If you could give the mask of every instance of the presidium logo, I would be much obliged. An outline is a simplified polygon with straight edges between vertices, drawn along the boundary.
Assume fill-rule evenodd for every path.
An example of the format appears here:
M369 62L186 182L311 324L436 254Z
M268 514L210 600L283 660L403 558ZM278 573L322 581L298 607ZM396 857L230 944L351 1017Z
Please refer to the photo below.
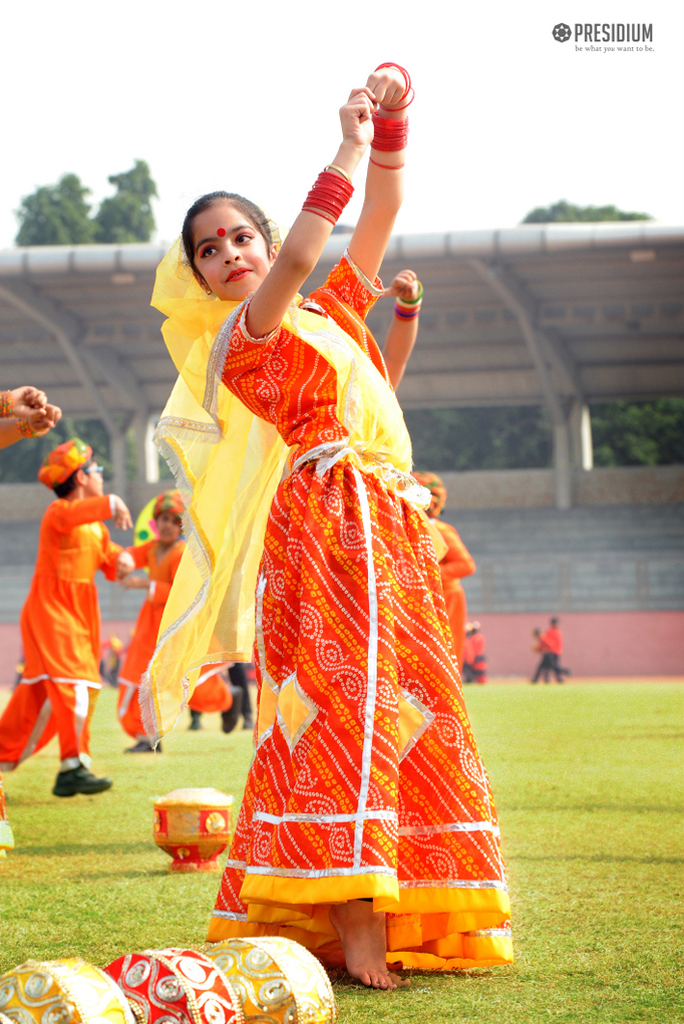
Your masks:
M554 26L552 33L553 37L557 42L566 43L574 37L575 44L581 42L590 46L575 46L576 49L601 49L605 51L616 50L653 50L652 46L645 45L653 42L653 25L642 23L575 23L574 28L564 23L559 23ZM644 44L640 46L595 46L600 43Z

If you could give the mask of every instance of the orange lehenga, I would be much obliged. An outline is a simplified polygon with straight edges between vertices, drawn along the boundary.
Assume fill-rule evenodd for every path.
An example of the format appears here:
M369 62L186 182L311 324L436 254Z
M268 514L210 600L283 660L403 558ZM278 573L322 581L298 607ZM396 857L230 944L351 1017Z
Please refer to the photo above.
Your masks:
M209 931L210 942L234 936L283 935L299 941L324 959L341 948L328 916L329 905L354 898L373 898L374 909L387 911L388 962L441 970L508 963L512 958L507 889L492 796L464 706L433 544L422 510L429 496L410 476L410 448L399 406L384 378L381 356L362 322L379 291L345 256L313 298L319 311L295 305L275 333L256 342L246 332L244 306L233 311L205 357L209 366L204 403L226 437L211 374L261 422L273 424L290 451L291 474L278 485L260 535L234 539L231 557L242 567L263 543L256 588L256 662L259 687L254 760ZM202 630L188 613L166 617L145 690L148 727L159 735L171 725L199 670L208 629L227 657L249 659L242 604L227 584ZM167 413L159 435L184 487L201 501L201 490L177 437L189 436L188 420ZM185 555L186 573L196 572L198 602L211 603L198 562L222 564L223 554L206 543L199 513L194 528L194 558ZM178 673L176 640L184 628L195 650ZM183 392L200 390L176 350ZM246 458L239 477L248 477ZM269 475L278 483L278 465Z
M145 733L141 717L138 696L139 684L154 651L164 609L185 545L184 541L180 540L158 558L160 543L155 539L126 549L133 559L136 569L148 568L151 584L140 610L132 639L119 675L117 714L122 727L132 738L145 739Z

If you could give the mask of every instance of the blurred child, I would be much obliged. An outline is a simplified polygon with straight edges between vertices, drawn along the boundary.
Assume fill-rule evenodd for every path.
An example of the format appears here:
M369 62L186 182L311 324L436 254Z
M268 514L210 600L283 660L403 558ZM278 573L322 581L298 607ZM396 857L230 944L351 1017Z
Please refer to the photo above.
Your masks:
M466 644L467 650L464 654L463 677L465 682L473 682L484 685L487 681L487 661L485 653L486 639L482 633L479 621L468 623L466 630Z
M154 749L147 737L143 726L139 702L139 684L154 651L165 605L185 547L185 541L181 538L183 505L180 493L174 489L159 494L154 507L153 514L159 538L126 549L131 558L131 569L148 569L149 576L125 575L120 584L127 589L142 589L148 592L139 614L134 633L119 674L118 716L123 729L137 742L125 751L131 753L151 753Z
M113 518L115 526L125 529L132 525L128 508L117 495L103 495L103 469L92 459L92 448L75 437L48 453L38 474L39 481L55 491L56 500L48 507L41 524L35 574L20 620L26 662L23 675L0 720L0 769L12 770L59 733L61 764L52 793L59 797L98 793L112 787L109 778L97 778L89 769L89 724L99 687L100 615L94 577L98 568L112 581L119 570L125 570L128 556L113 542L101 520Z
M433 472L414 472L414 476L418 482L430 490L431 500L427 513L432 523L437 529L446 547L444 554L438 557L441 580L459 671L463 674L467 612L466 597L460 579L476 572L475 562L454 527L439 518L447 498L447 491L440 477Z

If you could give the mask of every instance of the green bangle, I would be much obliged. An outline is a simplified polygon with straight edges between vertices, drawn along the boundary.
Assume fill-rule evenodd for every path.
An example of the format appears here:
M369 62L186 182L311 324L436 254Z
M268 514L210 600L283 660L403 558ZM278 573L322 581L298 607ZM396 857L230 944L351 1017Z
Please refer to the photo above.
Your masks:
M417 280L420 290L417 298L409 300L397 297L397 301L403 304L408 305L414 305L422 301L424 294L424 289L422 283L418 280Z

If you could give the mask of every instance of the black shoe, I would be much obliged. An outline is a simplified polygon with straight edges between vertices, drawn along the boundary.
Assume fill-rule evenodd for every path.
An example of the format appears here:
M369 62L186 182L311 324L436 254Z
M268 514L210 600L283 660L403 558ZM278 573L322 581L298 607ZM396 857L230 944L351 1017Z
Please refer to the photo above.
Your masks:
M233 699L231 707L221 713L222 731L225 733L231 733L235 728L242 711L243 701L243 694L242 690L229 684Z
M254 723L251 717L245 717L243 721L243 730L248 730L252 731L254 728Z
M189 731L197 731L202 730L201 717L202 713L194 710L190 709L191 721L189 727L188 726Z
M139 740L135 745L124 750L125 753L155 753L155 747L146 740ZM161 744L158 744L156 748L156 753L161 753Z
M97 794L111 788L113 784L112 780L108 778L98 778L83 765L76 768L61 772L57 776L52 792L57 797L70 797L79 793L89 795Z

